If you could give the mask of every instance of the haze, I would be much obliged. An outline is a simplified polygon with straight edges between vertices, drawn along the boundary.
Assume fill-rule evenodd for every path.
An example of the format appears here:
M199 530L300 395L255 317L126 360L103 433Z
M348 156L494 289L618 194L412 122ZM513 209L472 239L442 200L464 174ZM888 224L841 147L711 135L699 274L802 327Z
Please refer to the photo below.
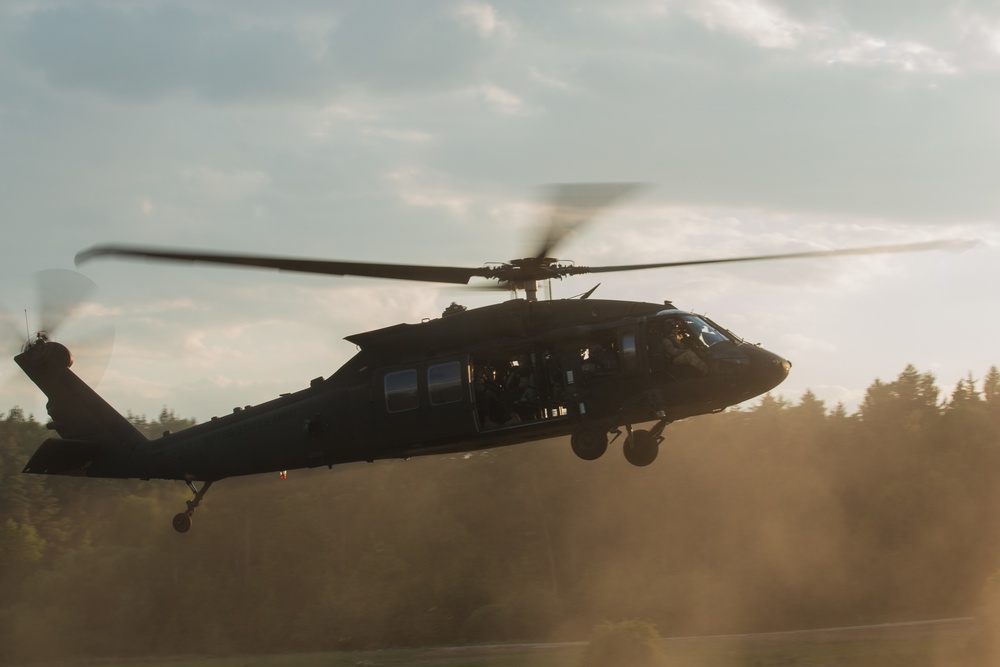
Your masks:
M994 370L983 384L942 393L928 375L911 368L886 383L872 383L859 414L830 413L811 395L793 406L769 398L754 408L674 423L655 463L642 469L626 463L618 441L597 462L577 459L564 439L464 455L347 465L326 469L225 480L212 487L188 535L174 534L169 519L190 495L182 484L21 475L18 465L45 435L44 427L15 414L0 421L0 657L5 664L115 656L244 655L509 641L583 641L601 620L648 619L664 637L759 632L978 616L979 639L1000 652L1000 533L996 525L1000 373ZM947 667L994 665L969 637L942 635L935 641L919 639L920 664ZM910 641L897 638L884 644L827 648L822 664L886 665ZM185 426L166 414L161 422L142 424L150 435ZM727 648L728 658L698 665L792 664L741 659Z

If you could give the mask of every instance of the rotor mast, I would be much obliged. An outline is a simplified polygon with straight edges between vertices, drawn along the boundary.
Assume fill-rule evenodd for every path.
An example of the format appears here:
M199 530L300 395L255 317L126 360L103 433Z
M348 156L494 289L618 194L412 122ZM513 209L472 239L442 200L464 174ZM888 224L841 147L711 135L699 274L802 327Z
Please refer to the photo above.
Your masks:
M497 268L493 274L485 276L499 281L501 285L511 288L515 292L524 291L526 301L533 302L538 300L539 285L540 281L550 281L554 278L560 278L575 269L571 264L560 264L558 260L548 257L530 257L513 260Z

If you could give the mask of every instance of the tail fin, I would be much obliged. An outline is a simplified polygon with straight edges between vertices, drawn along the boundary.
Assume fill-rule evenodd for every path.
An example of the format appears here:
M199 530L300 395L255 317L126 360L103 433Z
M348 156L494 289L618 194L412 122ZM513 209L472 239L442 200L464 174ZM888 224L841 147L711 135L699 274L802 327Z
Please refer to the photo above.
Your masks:
M25 472L47 472L51 474L86 474L90 463L113 450L127 450L149 441L140 431L70 370L73 358L66 346L40 338L15 357L15 361L48 398L47 409L52 420L49 426L61 436L62 440L47 440L34 455ZM106 476L134 476L123 471L119 474L110 474Z

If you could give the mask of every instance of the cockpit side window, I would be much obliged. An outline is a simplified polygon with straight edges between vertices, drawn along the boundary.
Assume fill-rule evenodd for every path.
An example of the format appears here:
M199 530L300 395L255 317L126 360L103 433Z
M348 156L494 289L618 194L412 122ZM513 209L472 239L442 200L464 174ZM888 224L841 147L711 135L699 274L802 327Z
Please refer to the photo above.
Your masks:
M691 315L686 315L682 318L685 328L693 339L702 345L707 348L722 342L726 342L730 339L703 319L699 317Z

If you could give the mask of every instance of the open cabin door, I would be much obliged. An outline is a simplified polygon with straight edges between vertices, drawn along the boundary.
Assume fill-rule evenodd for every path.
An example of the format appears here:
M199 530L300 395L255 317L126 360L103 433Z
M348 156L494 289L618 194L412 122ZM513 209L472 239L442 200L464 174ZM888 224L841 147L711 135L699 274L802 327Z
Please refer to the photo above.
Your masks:
M473 355L471 366L474 384L475 417L480 432L536 423L547 420L567 417L567 377L564 360L555 348L534 345L481 351Z

